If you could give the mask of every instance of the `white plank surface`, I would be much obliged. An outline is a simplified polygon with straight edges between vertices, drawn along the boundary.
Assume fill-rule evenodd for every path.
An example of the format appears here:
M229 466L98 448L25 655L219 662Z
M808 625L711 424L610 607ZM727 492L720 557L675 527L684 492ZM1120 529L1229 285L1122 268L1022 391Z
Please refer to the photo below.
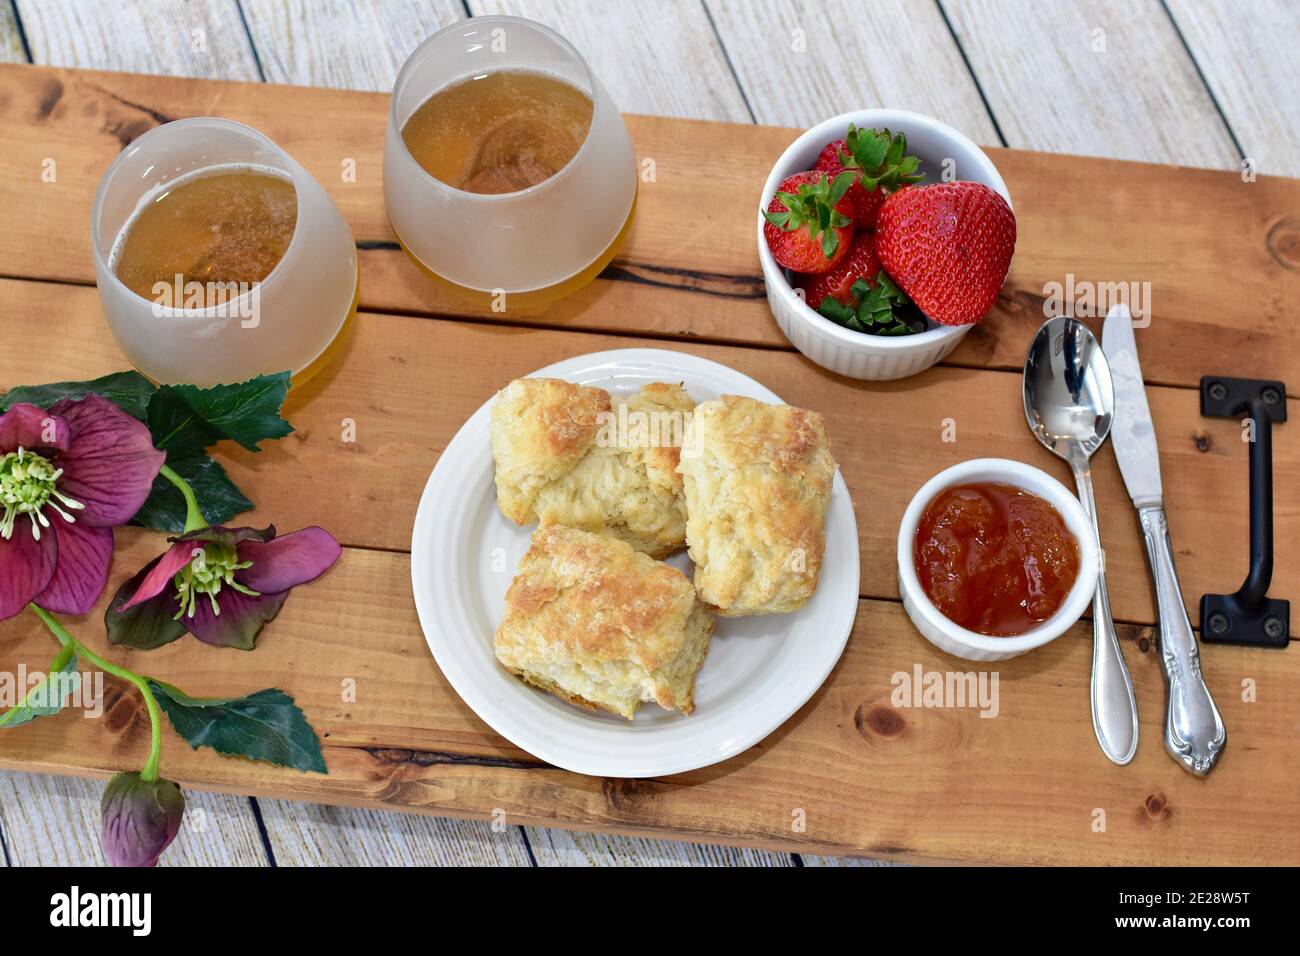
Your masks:
M1239 158L1229 134L1159 0L1076 0L1072 2L1043 2L1039 0L940 0L1010 147L1222 169L1238 168Z
M0 62L11 63L24 63L28 61L23 45L13 7L9 4L0 4Z
M931 115L959 129L979 143L999 145L994 125L937 5L911 0L802 0L705 0L758 123L805 128L834 115L855 109L882 107L910 110Z
M793 859L787 854L750 849L705 845L631 837L528 827L526 830L538 867L614 867L631 865L666 867L698 866L757 867L794 866Z
M466 866L530 866L521 828L508 825L494 829L489 823L393 812L383 812L265 799L258 802L276 862L278 866L418 866L441 865Z
M1290 0L1169 0L1169 9L1239 143L1258 174L1300 177L1300 3Z
M690 118L751 122L750 113L700 0L468 0L474 15L501 14L521 16L546 24L565 36L582 54L622 111Z
M259 56L267 82L377 91L390 91L402 64L417 45L440 28L465 17L461 0L241 0L251 37Z
M100 805L104 781L0 771L0 823L13 866L97 866L105 864L100 844ZM263 866L269 863L247 798L187 790L185 819L175 840L162 857L159 866Z
M235 0L119 0L109 3L94 0L16 0L35 64L145 73L254 81L260 78Z

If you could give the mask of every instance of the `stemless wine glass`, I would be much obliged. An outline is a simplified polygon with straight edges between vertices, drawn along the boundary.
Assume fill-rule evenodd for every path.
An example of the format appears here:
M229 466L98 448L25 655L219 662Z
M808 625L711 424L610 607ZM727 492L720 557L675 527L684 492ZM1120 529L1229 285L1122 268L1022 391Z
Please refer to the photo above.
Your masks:
M263 373L290 371L297 385L321 368L335 352L356 309L359 287L356 248L348 226L328 194L302 166L262 133L243 124L221 118L199 117L172 121L145 133L121 152L104 175L94 199L91 217L92 244L97 284L110 329L129 360L146 376L160 383L190 383L204 386L242 381ZM128 288L114 272L113 252L141 206L153 201L180 180L237 167L277 175L291 182L296 196L296 223L287 249L268 275L229 301L184 307L190 299L149 300Z
M539 307L575 291L596 276L614 256L631 223L637 188L636 161L626 126L611 97L571 44L546 26L517 17L486 16L454 24L429 37L406 61L394 85L384 155L384 196L390 222L403 247L422 269L478 306L496 310ZM461 81L508 69L546 74L576 87L591 99L594 108L588 133L572 159L550 178L519 191L497 194L471 193L444 183L423 169L407 148L401 131L414 112L436 92Z

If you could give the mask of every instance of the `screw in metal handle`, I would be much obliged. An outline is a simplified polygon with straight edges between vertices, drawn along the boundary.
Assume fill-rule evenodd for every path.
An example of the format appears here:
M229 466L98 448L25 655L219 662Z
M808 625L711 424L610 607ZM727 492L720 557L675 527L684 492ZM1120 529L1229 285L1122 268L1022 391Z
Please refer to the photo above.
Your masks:
M1202 676L1198 645L1183 603L1174 563L1166 516L1160 504L1139 507L1139 515L1155 587L1159 626L1161 659L1168 690L1165 744L1170 755L1191 773L1203 777L1211 770L1226 743L1226 729Z
M1094 636L1091 687L1091 703L1094 731L1103 753L1115 764L1127 765L1136 753L1139 735L1138 714L1134 687L1122 654L1111 612L1103 560L1093 604L1093 624ZM1090 468L1086 460L1075 459L1072 463L1081 502L1099 536Z

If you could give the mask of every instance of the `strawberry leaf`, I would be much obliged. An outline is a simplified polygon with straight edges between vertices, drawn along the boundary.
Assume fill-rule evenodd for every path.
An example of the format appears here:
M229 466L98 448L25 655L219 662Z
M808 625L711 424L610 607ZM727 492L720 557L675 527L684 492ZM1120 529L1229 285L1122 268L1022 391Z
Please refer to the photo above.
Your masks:
M855 304L850 307L828 296L819 304L817 311L832 321L854 331L865 334L893 336L914 334L925 330L929 323L907 296L882 270L870 281L863 279L857 279L849 289Z
M904 133L891 134L889 129L857 129L851 125L846 140L851 155L845 167L860 170L860 179L863 189L869 192L882 188L889 192L924 179L924 175L917 172L920 159L907 153L907 141Z
M887 130L883 133L874 129L860 129L850 124L846 138L849 154L844 161L845 168L874 171L884 162L889 150L890 144Z

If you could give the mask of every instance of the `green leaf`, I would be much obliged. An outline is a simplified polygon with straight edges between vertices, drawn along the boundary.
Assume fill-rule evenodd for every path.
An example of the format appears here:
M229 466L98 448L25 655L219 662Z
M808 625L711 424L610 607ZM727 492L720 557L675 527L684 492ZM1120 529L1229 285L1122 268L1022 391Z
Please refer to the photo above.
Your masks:
M853 173L845 171L836 176L831 185L829 203L833 206L839 203L857 178Z
M289 372L259 376L246 382L203 389L189 385L161 386L150 399L146 418L156 447L167 452L167 464L192 486L203 515L211 525L221 524L254 506L227 475L223 468L206 454L206 449L226 438L250 450L257 451L259 441L277 439L292 432L292 426L279 415L289 384ZM184 530L186 511L182 496L170 482L160 476L155 480L151 494L133 520L155 530L178 533Z
M80 399L92 394L98 395L116 404L124 411L141 421L145 420L147 407L156 387L136 371L111 373L95 380L74 382L60 382L34 386L21 386L11 389L0 398L0 413L15 403L27 403L46 408L63 398Z
M176 687L151 679L150 684L174 728L194 749L204 745L226 756L237 756L304 771L328 773L317 735L291 697L277 688L265 689L244 697L231 699L191 697Z
M50 676L27 692L18 704L0 716L0 728L20 726L42 716L50 716L61 711L66 697L76 692L80 685L81 676L77 669L77 659L68 645L53 660L49 669L55 683L51 684ZM49 699L51 695L56 696L54 700Z
M167 462L193 489L204 517L212 525L224 524L237 515L253 508L253 504L231 480L218 462L201 451L185 457L174 458L169 454ZM180 533L184 530L186 511L185 503L179 491L165 478L160 476L155 479L151 494L134 518L134 522L157 531Z
M271 375L262 375L241 384L216 386L204 389L189 385L162 386L150 403L148 420L157 448L180 455L200 450L222 439L234 440L250 451L259 451L259 441L284 437L294 430L279 414L289 386L289 372L281 372Z
M856 317L853 308L840 302L828 294L817 307L818 312L828 318L840 324L847 324Z
M880 132L874 129L856 127L851 123L845 140L852 162L849 168L857 168L870 172L876 170L886 158L890 145L887 130L883 136Z
M850 289L854 302L853 308L828 297L819 304L817 311L829 319L851 330L865 334L894 336L912 334L923 331L928 327L928 322L904 292L881 269L870 282L861 278L855 280Z
M894 134L888 129L858 129L850 125L846 141L852 157L851 167L861 169L861 183L864 190L871 192L881 187L888 191L894 191L902 186L923 180L924 176L916 173L920 160L914 156L906 155L907 143L905 133Z

